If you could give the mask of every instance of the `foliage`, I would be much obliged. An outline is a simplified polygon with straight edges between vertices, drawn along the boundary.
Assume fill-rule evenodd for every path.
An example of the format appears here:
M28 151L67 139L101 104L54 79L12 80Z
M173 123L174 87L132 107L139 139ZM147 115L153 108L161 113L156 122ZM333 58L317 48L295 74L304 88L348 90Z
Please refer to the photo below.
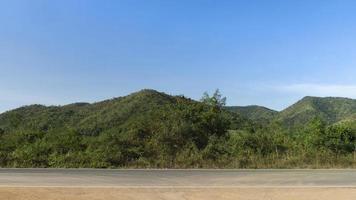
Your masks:
M0 167L73 167L118 168L126 167L139 168L198 168L202 167L217 168L256 168L331 167L356 167L356 131L349 121L335 124L328 122L323 114L314 115L314 118L309 117L304 124L296 129L286 129L286 122L277 117L287 115L268 111L259 111L252 109L255 113L248 115L257 117L261 113L274 113L276 120L270 119L256 122L252 119L247 119L247 115L231 112L225 109L226 100L218 90L211 96L206 92L200 102L194 101L183 96L172 96L152 90L144 90L125 97L121 97L92 104L78 103L65 106L52 106L48 107L39 105L26 106L0 115ZM307 108L297 112L286 111L286 113L299 113L297 114L288 114L292 120L304 116Z
M295 104L280 112L276 118L280 121L287 127L291 129L299 129L307 123L314 119L315 117L319 118L323 121L329 125L345 120L351 120L356 121L354 117L356 112L356 100L346 98L332 97L321 98L319 97L310 97L308 96L299 101Z
M229 106L225 108L232 112L238 113L239 114L244 117L252 120L258 123L262 123L264 124L268 123L274 119L277 116L278 112L265 107L259 106Z

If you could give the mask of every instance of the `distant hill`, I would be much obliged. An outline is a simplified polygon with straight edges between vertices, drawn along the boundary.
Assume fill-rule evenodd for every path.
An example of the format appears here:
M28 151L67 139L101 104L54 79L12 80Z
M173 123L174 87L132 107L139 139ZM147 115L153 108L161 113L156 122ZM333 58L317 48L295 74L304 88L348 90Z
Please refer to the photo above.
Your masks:
M174 103L178 98L171 96L152 90L144 90L124 97L115 98L91 104L87 103L76 103L63 106L52 106L34 105L26 106L10 111L4 113L0 115L0 126L7 128L12 128L22 126L31 126L35 121L37 126L50 126L54 128L58 126L79 126L86 124L92 126L96 126L101 129L107 126L114 126L116 123L121 125L131 118L157 108L164 105ZM44 129L47 127L39 127Z
M136 118L142 118L148 115L155 110L163 109L168 105L174 105L178 102L185 102L186 105L199 103L199 102L180 96L173 96L153 90L145 89L127 96L110 99L91 104L87 103L75 103L63 106L52 106L34 105L26 106L0 114L0 128L4 130L13 130L19 128L25 129L30 128L38 128L42 130L64 127L69 127L80 131L84 134L96 134L110 128L117 127L122 127L135 121ZM306 123L315 118L319 118L328 124L341 123L341 122L350 124L356 121L356 100L347 98L335 97L315 97L307 96L297 102L289 107L279 112L262 106L253 105L249 106L226 106L226 114L232 119L232 129L238 129L251 126L254 124L267 124L272 121L278 121L289 128L298 127Z
M33 129L45 130L65 127L69 127L79 131L83 134L88 135L96 135L108 129L115 128L124 127L129 124L134 123L136 119L148 117L152 113L163 109L162 115L169 105L172 110L178 102L182 102L186 105L200 104L201 103L188 98L177 96L173 96L153 90L146 89L126 96L115 98L91 104L87 103L76 103L63 106L52 106L34 105L26 106L0 114L0 128L5 130L24 129L35 128ZM248 120L237 114L230 112L225 113L234 119L234 127L244 126L248 124Z
M307 96L302 99L296 103L284 110L277 114L277 119L288 127L294 127L304 125L312 119L314 118L318 118L322 120L328 124L333 124L345 120L354 120L356 112L356 100L351 99L347 98L333 97L315 97Z
M268 122L272 120L277 116L278 112L278 111L273 110L262 106L252 105L250 106L230 106L226 107L227 110L240 114L240 115L253 121L258 121L256 122L264 123Z
M243 117L247 118L256 123L265 124L274 121L280 122L286 127L290 129L297 128L301 126L305 126L310 120L317 118L323 121L328 124L342 123L347 124L350 126L356 121L356 100L347 98L335 97L317 97L307 96L285 109L279 112L265 107L253 105L254 106L230 106L225 108L228 110L237 113Z

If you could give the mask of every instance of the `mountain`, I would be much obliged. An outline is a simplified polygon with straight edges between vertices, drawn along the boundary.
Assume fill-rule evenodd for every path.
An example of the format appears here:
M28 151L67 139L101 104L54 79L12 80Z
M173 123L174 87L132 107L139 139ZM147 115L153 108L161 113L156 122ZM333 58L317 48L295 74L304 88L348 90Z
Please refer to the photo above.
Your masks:
M63 106L52 106L34 105L26 106L4 113L0 115L0 126L5 128L7 127L30 126L35 124L38 126L52 126L47 128L54 128L58 126L79 126L86 124L103 128L110 125L121 124L132 118L158 108L167 104L171 104L178 100L176 97L171 96L152 90L144 90L124 97L119 97L91 104L87 103L76 103ZM44 129L47 127L39 127Z
M304 125L314 118L318 118L322 120L328 124L333 124L342 121L351 121L355 119L356 109L356 100L347 98L335 97L315 97L307 96L302 99L296 103L284 110L279 112L276 119L284 124L288 127L296 127Z
M0 114L0 129L5 130L25 129L32 128L41 130L68 127L87 135L95 135L108 129L123 127L127 124L132 124L136 119L147 117L153 112L162 109L166 109L169 105L171 110L178 102L185 102L186 105L199 103L199 102L180 96L173 96L153 90L146 89L126 96L111 99L91 104L87 103L76 103L63 106L52 106L34 105L26 106ZM226 114L232 119L232 129L238 129L251 126L254 124L267 124L272 121L278 121L290 128L302 126L309 122L312 119L319 118L328 124L341 123L351 123L356 121L356 100L347 98L335 97L315 97L307 96L297 102L284 110L279 112L265 107L255 105L249 106L226 106Z
M83 134L88 135L96 135L108 129L122 127L128 124L134 123L138 119L147 117L157 111L166 110L172 109L174 110L178 103L183 103L184 106L193 105L202 103L180 96L173 96L153 90L145 89L127 96L115 98L91 104L87 103L76 103L63 106L52 106L34 105L26 106L10 111L4 113L0 115L0 128L10 131L16 129L35 129L44 130L68 127L78 130ZM227 112L226 114L235 119L236 126L248 124L248 120L237 114Z
M294 129L303 126L315 118L319 119L330 125L332 124L339 123L347 124L349 126L354 126L352 125L356 120L356 100L347 98L335 97L318 97L306 96L294 104L283 110L279 112L265 107L253 105L254 106L230 106L225 108L228 110L237 113L242 116L250 120L255 123L260 124L267 124L272 121L279 122L289 129Z
M273 110L262 106L252 105L250 106L230 106L226 107L227 110L237 113L244 117L256 122L263 123L264 123L268 122L272 120L277 116L278 112L278 111Z
M52 106L34 105L26 106L0 114L0 167L114 167L133 166L172 167L173 159L175 164L193 166L203 152L209 152L207 148L214 148L227 133L227 129L244 129L251 126L250 121L237 114L181 96L173 96L153 90L143 90L126 96L115 98L95 103L76 103L63 106ZM190 164L186 163L186 159L191 159Z

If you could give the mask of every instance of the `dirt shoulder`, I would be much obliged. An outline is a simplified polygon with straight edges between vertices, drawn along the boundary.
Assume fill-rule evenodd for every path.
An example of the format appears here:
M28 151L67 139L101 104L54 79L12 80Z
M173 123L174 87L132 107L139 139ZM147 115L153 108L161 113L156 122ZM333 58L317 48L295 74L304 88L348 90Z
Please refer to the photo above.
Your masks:
M302 199L323 200L336 200L340 199L345 200L352 200L356 199L356 188L195 188L111 188L72 188L50 187L0 187L0 199L3 200L144 200L218 200L260 200L264 199L269 200L271 199L276 200L298 200Z

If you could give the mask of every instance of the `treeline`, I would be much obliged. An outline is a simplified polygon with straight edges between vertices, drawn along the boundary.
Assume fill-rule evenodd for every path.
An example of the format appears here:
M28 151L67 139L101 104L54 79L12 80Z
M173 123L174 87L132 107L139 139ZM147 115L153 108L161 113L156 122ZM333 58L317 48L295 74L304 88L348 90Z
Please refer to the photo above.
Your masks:
M76 109L66 107L64 111L59 112L58 108L46 109L39 106L15 112L7 113L0 118L0 167L72 167L109 168L305 168L356 167L356 131L345 124L327 125L321 120L316 118L297 130L290 131L278 122L260 125L247 121L243 121L240 117L224 110L225 100L218 91L211 96L205 94L200 102L196 102L183 97L168 97L152 93L133 96L128 99L120 99L120 109L126 110L119 113L112 109L102 109L109 106L118 104L118 100L110 101L91 107L87 105L73 105ZM96 110L95 115L85 118L91 110ZM122 108L123 102L131 104Z
M356 131L342 124L336 125L328 126L319 119L314 119L305 126L296 132L288 132L279 124L272 124L265 128L260 129L253 133L244 133L232 132L228 142L230 149L231 157L233 161L231 167L248 168L338 168L351 168L356 167Z

